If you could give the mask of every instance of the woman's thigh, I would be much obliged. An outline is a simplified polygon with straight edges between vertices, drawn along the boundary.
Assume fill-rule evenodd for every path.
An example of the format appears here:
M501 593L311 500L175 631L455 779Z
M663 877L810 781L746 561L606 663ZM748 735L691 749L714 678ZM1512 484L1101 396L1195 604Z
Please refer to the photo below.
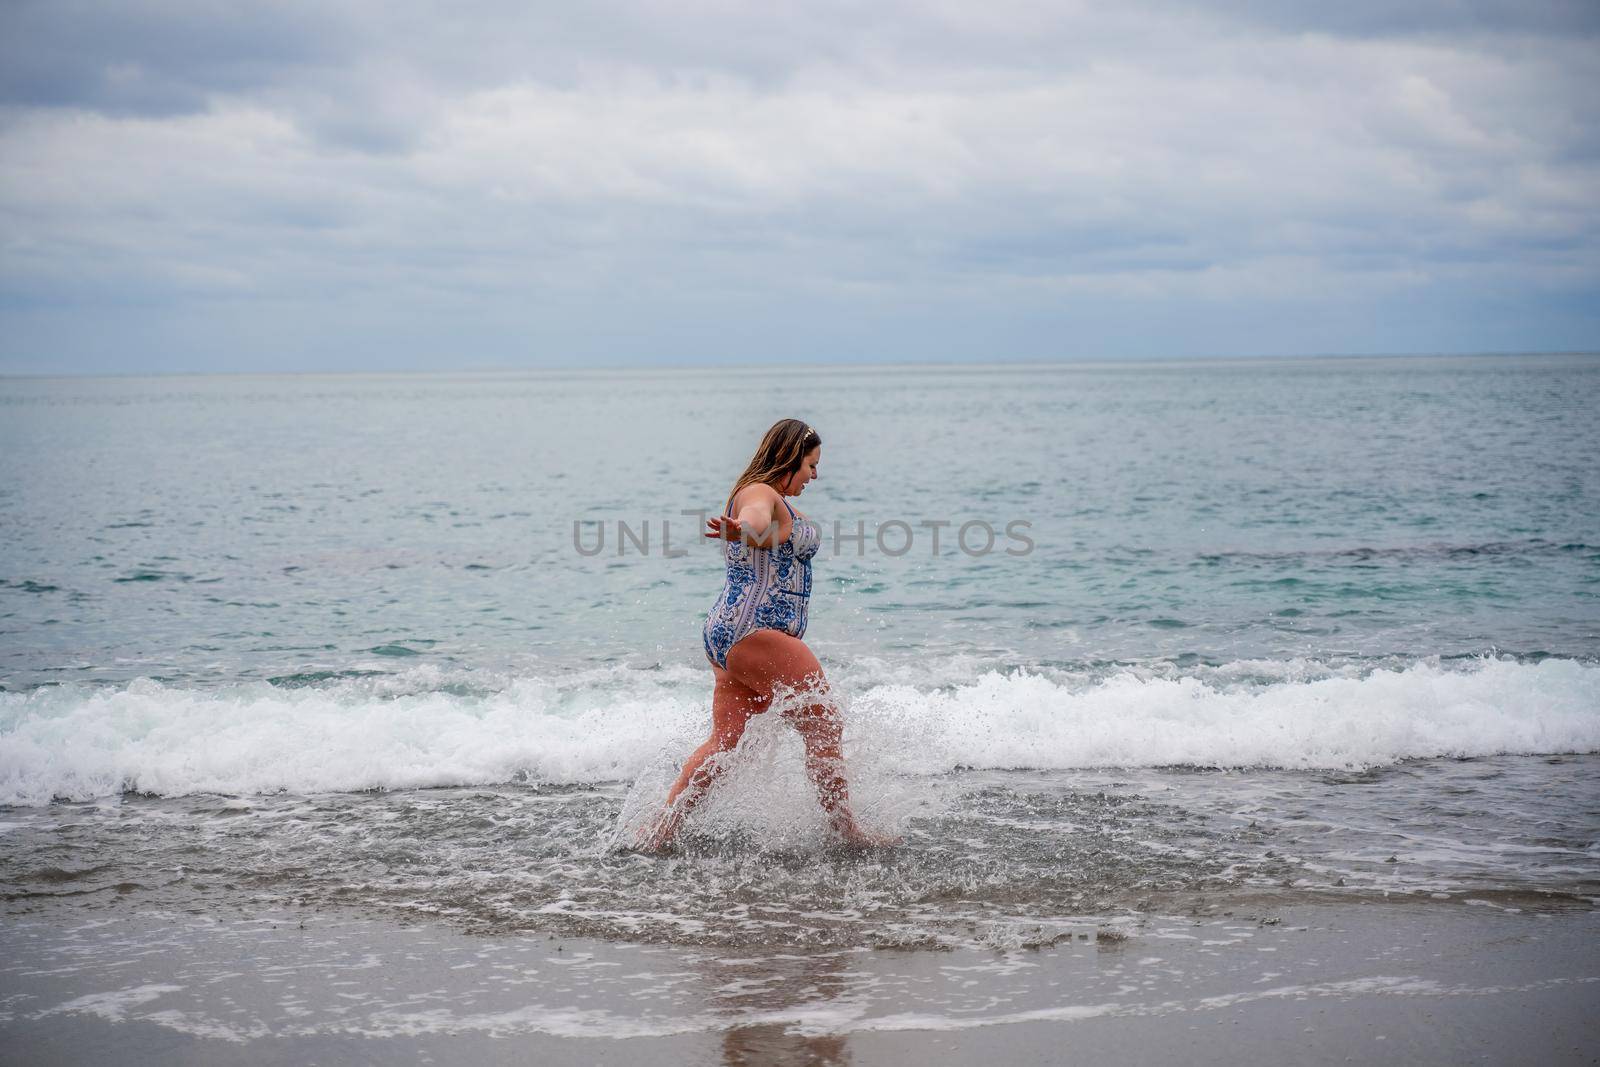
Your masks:
M740 681L728 671L713 666L715 677L712 711L713 718L712 729L714 734L728 733L736 737L743 729L749 718L766 710L770 698Z
M755 631L740 640L727 654L728 674L749 690L759 693L769 700L780 690L820 692L826 689L826 681L819 662L803 641L781 631L764 629Z

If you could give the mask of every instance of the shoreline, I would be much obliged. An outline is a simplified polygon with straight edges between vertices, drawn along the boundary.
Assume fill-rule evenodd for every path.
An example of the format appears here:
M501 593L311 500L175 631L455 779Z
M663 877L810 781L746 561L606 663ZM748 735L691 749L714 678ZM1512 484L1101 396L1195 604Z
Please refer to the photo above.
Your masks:
M533 935L469 934L443 924L405 924L301 908L231 922L191 913L11 917L0 931L0 1040L6 1063L79 1063L113 1053L121 1064L182 1063L511 1062L765 1062L883 1064L934 1061L1058 1062L1063 1052L1121 1062L1341 1062L1348 1057L1445 1064L1476 1062L1594 1063L1600 1046L1600 910L1537 910L1414 901L1295 904L1258 917L1146 915L1127 938L1087 930L1049 948L912 951L858 948L809 953L625 943Z

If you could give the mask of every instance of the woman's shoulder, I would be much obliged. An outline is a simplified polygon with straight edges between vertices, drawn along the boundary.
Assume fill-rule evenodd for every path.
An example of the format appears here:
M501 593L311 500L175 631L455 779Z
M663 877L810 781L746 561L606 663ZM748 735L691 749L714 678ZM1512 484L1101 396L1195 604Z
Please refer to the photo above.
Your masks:
M757 482L743 487L735 494L730 503L732 512L736 514L744 507L754 503L763 503L775 510L779 508L783 498L772 486Z

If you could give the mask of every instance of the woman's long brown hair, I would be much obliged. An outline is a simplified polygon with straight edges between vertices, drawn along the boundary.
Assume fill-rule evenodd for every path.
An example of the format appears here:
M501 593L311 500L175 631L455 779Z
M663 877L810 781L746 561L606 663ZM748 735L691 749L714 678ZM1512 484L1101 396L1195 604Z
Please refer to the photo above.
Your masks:
M734 484L725 504L725 512L741 489L757 482L771 484L797 471L808 453L822 444L820 435L805 422L795 419L781 419L767 431L750 462Z

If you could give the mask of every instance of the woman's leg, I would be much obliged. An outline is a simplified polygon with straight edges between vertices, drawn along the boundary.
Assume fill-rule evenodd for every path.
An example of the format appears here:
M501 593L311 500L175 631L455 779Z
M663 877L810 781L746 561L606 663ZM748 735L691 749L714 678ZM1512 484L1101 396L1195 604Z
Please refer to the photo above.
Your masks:
M863 832L851 814L841 746L842 715L830 692L820 664L802 640L776 630L757 630L739 641L727 654L728 672L748 689L779 701L785 718L798 730L804 744L806 769L817 790L819 801L833 828L853 844L885 844L883 840Z
M741 683L728 672L714 666L715 680L712 710L712 729L710 738L689 757L679 777L669 791L667 803L674 804L687 787L692 793L684 805L693 805L722 770L717 763L708 769L704 766L712 757L733 749L741 738L750 717L767 709L768 698Z
M709 738L691 754L668 794L666 809L648 831L645 846L658 851L670 845L682 822L705 795L711 785L726 767L719 757L736 747L751 716L766 710L769 699L735 679L730 672L714 667L715 679L712 710L712 730Z

